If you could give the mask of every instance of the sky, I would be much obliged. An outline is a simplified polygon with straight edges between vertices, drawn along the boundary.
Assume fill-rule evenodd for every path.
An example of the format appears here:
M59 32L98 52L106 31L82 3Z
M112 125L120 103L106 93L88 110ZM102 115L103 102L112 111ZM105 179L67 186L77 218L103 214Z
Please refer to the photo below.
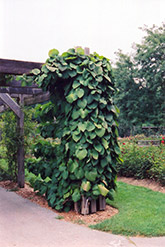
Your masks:
M20 60L28 61L45 62L48 56L48 51L54 48L59 50L60 54L75 46L89 47L91 53L95 52L108 58L114 62L116 57L115 53L120 49L125 53L131 53L131 48L133 43L141 43L146 33L138 28L146 25L151 28L153 24L160 26L165 20L165 0L0 0L0 58Z

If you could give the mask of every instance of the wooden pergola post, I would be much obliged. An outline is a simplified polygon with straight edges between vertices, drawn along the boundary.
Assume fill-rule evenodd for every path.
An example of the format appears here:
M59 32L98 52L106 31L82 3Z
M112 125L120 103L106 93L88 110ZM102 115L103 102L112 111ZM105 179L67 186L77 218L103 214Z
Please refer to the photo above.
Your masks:
M17 155L18 171L18 177L17 179L18 185L21 189L22 188L24 187L25 179L24 159L24 127L24 113L21 109L20 114L20 115L21 116L17 117L17 129L19 136L19 141L20 141L18 145ZM24 105L24 99L23 95L20 95L19 98L19 102L18 102L21 107Z

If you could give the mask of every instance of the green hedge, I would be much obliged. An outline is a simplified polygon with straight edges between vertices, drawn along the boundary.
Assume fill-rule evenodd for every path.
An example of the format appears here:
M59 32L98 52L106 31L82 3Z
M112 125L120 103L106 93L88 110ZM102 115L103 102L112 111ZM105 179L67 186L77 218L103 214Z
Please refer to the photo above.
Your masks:
M157 146L140 147L134 143L124 142L122 143L121 144L121 157L123 161L123 163L117 165L118 174L119 176L132 177L139 179L149 178L158 181L163 185L165 185L165 148L163 143L159 147Z

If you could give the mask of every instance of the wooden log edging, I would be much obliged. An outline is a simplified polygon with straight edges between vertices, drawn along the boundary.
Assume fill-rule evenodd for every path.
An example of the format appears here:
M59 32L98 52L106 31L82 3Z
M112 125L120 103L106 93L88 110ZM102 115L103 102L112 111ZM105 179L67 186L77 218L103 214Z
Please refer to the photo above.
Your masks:
M101 211L105 210L106 206L106 202L105 197L104 197L100 195L98 199L96 200L95 200L90 197L87 198L83 195L82 194L81 203L75 202L74 205L74 210L75 212L80 213L83 215L87 215L90 214L98 212L96 211Z

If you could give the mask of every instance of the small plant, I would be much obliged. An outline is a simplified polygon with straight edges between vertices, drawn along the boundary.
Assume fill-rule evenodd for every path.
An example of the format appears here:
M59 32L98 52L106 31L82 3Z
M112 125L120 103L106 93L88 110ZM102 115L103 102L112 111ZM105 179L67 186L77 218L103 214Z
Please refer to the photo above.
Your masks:
M83 220L79 219L78 219L74 221L75 224L79 224L80 225L85 224L85 222Z
M65 218L64 217L64 216L59 215L54 218L60 220Z

